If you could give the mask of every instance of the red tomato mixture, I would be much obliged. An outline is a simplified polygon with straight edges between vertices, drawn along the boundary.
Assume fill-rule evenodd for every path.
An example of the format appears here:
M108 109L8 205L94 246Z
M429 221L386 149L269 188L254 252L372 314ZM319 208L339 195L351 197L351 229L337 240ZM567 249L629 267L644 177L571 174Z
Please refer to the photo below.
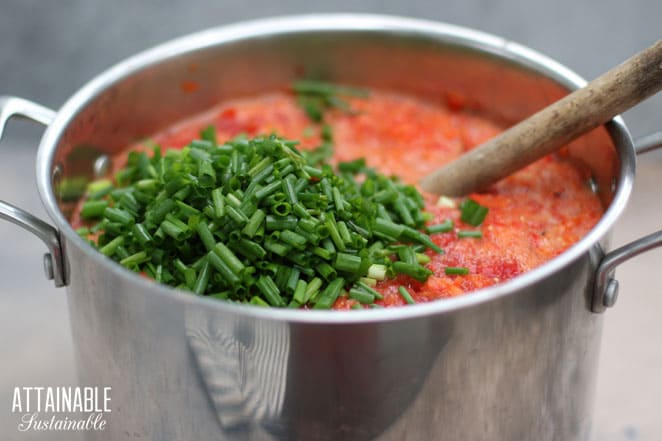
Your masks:
M376 288L385 298L374 302L386 306L404 305L405 301L397 289L403 284L417 303L459 295L507 280L538 266L561 253L587 233L601 217L604 208L587 184L591 172L555 156L548 156L495 185L487 191L470 195L473 199L490 210L481 228L483 238L458 238L457 231L477 229L461 222L458 200L440 199L426 194L427 210L435 217L429 224L437 224L452 218L455 226L454 231L430 235L435 243L445 250L444 255L428 251L431 261L427 266L435 273L423 284L404 275L378 283ZM324 118L333 129L336 162L364 157L369 165L388 175L393 174L414 185L421 177L502 131L503 127L479 116L396 93L373 91L368 99L351 99L350 103L355 112L330 111ZM211 124L215 126L219 141L232 138L240 134L255 135L274 133L286 138L299 140L301 149L312 148L320 144L320 127L312 123L291 94L274 93L257 97L228 101L211 111L183 122L155 135L154 140L165 148L183 146L199 136L200 130ZM444 269L449 266L469 268L469 275L446 275ZM335 309L348 309L357 301L340 296L334 305ZM125 164L125 154L113 162L117 170ZM74 226L81 221L73 219Z

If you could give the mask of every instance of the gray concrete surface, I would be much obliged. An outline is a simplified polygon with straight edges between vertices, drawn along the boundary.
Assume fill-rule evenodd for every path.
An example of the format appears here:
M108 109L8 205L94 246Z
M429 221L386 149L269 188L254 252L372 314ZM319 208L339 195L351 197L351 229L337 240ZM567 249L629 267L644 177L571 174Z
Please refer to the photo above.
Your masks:
M660 37L659 20L662 15L662 3L658 0L560 0L553 2L533 2L521 0L470 0L453 2L372 0L322 2L318 0L250 1L195 1L182 2L152 1L81 1L0 0L0 94L16 94L55 108L87 80L122 58L162 41L200 29L244 19L294 13L334 11L353 11L397 14L439 20L481 29L510 38L554 57L589 79ZM26 232L0 221L0 382L0 440L81 440L75 433L18 434L16 417L9 412L13 386L75 384L75 374L64 291L54 289L41 275L42 244ZM662 367L662 347L657 340L662 334L662 283L655 277L662 260L662 251L652 251L620 269L621 295L617 307L607 313L595 413L593 441L652 441L662 438L662 422L658 415L657 397L662 396L662 382L658 373ZM33 160L41 129L19 122L12 123L0 148L0 197L45 217L35 192ZM641 159L634 196L627 212L615 229L614 246L660 228L662 209L658 196L662 174L662 156L655 154ZM662 97L657 97L626 114L626 119L635 134L647 133L662 127Z

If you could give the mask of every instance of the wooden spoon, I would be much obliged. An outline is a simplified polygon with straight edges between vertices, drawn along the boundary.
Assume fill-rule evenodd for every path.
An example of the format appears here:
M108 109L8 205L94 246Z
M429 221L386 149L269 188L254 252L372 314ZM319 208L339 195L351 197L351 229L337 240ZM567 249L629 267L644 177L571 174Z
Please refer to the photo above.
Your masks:
M424 191L447 196L461 196L480 190L554 151L583 134L601 125L662 89L662 39L656 43L586 85L540 111L424 178L420 183Z

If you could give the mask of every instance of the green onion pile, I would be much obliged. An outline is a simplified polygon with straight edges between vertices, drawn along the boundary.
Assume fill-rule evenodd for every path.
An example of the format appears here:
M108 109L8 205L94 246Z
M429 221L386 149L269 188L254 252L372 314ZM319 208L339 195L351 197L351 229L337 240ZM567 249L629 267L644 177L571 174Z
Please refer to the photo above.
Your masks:
M362 305L376 306L374 301L383 297L374 288L376 281L402 274L423 282L433 273L423 265L430 261L426 249L442 252L422 230L427 219L423 198L413 186L406 185L366 167L363 160L340 163L337 170L297 151L295 142L272 136L251 139L239 138L218 146L213 129L207 129L184 149L163 152L154 146L153 154L130 152L126 167L116 174L115 183L104 179L90 184L81 213L82 219L96 224L79 232L84 236L98 235L95 245L105 255L134 271L143 273L157 281L202 295L262 306L329 309L342 292ZM400 291L409 304L414 301L404 287Z

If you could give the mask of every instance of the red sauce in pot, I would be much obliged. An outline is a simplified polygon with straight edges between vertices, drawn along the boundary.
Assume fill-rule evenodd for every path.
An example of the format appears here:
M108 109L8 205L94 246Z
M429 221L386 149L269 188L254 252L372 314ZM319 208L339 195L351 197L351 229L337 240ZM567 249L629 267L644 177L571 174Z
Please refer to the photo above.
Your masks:
M404 276L378 283L376 289L384 294L384 299L375 301L385 306L404 305L404 301L397 288L403 284L417 303L459 295L507 280L538 266L564 251L588 232L602 216L603 209L598 198L588 187L589 171L558 156L548 156L496 184L486 192L473 194L471 198L490 209L482 226L483 238L458 238L457 231L477 229L461 222L459 208L439 203L437 197L427 194L427 209L435 218L429 223L436 224L451 218L455 224L455 231L430 235L435 242L446 251L443 255L428 251L431 261L427 266L435 273L424 284ZM331 110L324 118L333 128L335 151L334 160L343 161L364 157L369 165L383 173L398 175L403 181L414 184L424 175L500 132L503 127L487 119L461 111L457 106L445 106L394 93L373 91L368 99L350 99L351 106L358 112L351 114ZM211 124L215 125L219 142L245 132L248 136L274 132L286 138L300 140L302 149L316 147L320 142L319 128L311 123L291 94L274 93L257 97L228 101L206 113L183 122L155 135L153 139L164 147L182 147L197 138L201 129ZM444 269L449 266L469 268L469 275L446 275ZM350 308L357 301L341 296L334 305L337 309ZM120 169L126 161L126 152L115 158L114 167ZM71 220L75 228L82 224L78 217ZM132 145L128 150L142 147Z

